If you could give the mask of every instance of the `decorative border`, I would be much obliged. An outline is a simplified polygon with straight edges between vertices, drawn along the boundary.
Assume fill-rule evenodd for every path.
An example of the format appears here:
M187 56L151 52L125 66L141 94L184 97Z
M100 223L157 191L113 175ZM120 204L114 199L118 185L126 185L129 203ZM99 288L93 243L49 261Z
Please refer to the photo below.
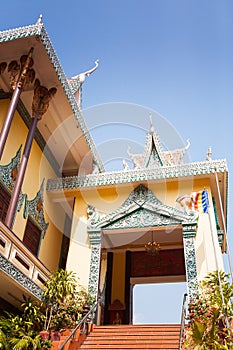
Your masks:
M49 224L45 222L43 206L44 198L43 199L44 185L44 181L43 179L40 189L37 193L34 199L30 200L26 199L28 198L26 196L24 212L23 216L26 219L28 215L31 216L42 229L42 237L44 238L47 229Z
M16 154L11 160L11 162L6 165L0 165L0 177L7 188L11 191L13 190L15 182L15 179L12 178L12 172L14 168L18 168L16 169L18 170L20 164L20 160L21 154L22 145L21 144Z
M88 291L92 297L96 300L97 300L98 294L99 274L100 265L101 249L101 231L99 230L92 230L92 232L89 232L89 236L91 244L91 255L90 268L88 286Z
M0 253L0 270L7 274L8 276L14 280L24 288L27 290L36 297L41 300L42 298L42 294L43 290L37 285L14 265Z
M188 290L189 300L193 299L198 293L198 287L197 272L196 259L196 255L194 241L194 237L196 233L194 231L191 237L191 230L188 237L184 235L183 243L184 241L184 253L185 257L186 273L187 282Z
M21 144L15 156L11 160L11 162L6 165L0 165L0 181L7 192L11 195L15 185L16 177L14 180L12 177L12 172L14 168L15 168L19 169L21 153L22 146ZM19 212L20 211L26 196L26 195L21 192L20 193L19 198L17 204L17 208L15 209ZM16 214L15 212L15 216L14 219L15 221Z
M211 174L217 172L221 173L228 172L227 164L225 159L220 160L206 161L178 165L176 166L170 166L146 169L139 169L123 171L109 172L80 176L76 176L53 179L49 179L47 182L47 191L75 190L78 188L84 188L117 184L130 183L142 181L146 181L177 178L200 175Z

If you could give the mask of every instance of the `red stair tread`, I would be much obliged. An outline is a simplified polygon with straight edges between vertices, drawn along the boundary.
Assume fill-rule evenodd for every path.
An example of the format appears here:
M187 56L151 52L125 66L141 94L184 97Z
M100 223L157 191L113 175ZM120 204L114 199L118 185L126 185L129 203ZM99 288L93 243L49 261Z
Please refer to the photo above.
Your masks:
M139 325L95 326L93 330L85 340L80 349L92 350L101 349L116 349L120 350L129 349L141 350L152 349L156 350L160 349L169 350L179 349L179 343L180 325L166 324L160 324L158 325Z

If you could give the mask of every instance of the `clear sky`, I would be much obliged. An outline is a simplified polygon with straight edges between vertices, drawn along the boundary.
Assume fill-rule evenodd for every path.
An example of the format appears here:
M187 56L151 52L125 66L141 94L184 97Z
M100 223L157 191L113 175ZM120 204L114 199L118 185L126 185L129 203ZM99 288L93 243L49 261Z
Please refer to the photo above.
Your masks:
M191 161L203 161L208 147L212 145L213 159L227 158L229 170L229 181L228 230L230 246L233 247L232 230L232 188L233 107L233 2L229 0L108 0L70 0L66 1L40 0L13 0L1 2L1 30L35 23L41 12L44 23L67 77L75 75L92 67L96 58L100 61L99 69L85 81L83 88L83 109L91 109L96 105L115 102L121 102L143 106L147 113L137 122L141 126L123 137L125 142L129 138L143 144L137 131L147 130L149 126L148 114L151 110L154 117L156 111L168 121L184 140L189 138L191 142L189 157ZM101 124L101 116L97 115L95 120L87 114L87 122L90 127L97 146L109 142L109 138L117 139L122 131L123 121L113 113L109 113L106 121L110 126L99 128ZM140 302L145 294L145 290L134 295L137 302L136 318L144 322L153 322L151 317L159 313L155 310L150 316L151 305L146 306ZM150 288L150 294L143 299L158 299L158 290ZM132 115L127 121L127 115L123 122L132 125ZM168 142L169 133L163 135L163 143ZM170 294L173 298L177 293L168 287ZM142 317L143 309L147 309L147 315ZM181 304L182 290L179 294L179 304ZM171 305L167 313L171 313ZM113 158L121 156L114 154Z

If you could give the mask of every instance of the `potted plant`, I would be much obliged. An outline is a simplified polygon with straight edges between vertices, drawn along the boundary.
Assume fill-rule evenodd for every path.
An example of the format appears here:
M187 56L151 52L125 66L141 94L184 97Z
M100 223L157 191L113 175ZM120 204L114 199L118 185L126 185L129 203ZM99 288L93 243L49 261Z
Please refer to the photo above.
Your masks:
M66 329L71 329L75 327L78 321L81 317L81 307L84 303L87 297L87 294L84 288L79 285L78 280L74 272L70 272L63 270L59 270L50 276L50 278L46 284L45 287L42 298L45 309L45 314L44 329L48 331L52 332L52 338L57 340L59 336L59 332Z

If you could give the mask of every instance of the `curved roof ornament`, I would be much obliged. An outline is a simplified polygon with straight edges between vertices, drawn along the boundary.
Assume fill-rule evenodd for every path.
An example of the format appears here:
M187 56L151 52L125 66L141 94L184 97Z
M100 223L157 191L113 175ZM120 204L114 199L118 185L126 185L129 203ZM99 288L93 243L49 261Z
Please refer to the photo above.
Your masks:
M86 76L90 76L98 67L99 65L99 61L98 58L95 62L95 66L91 69L83 73L81 73L73 77L69 78L67 78L68 83L75 98L80 108L81 108L81 88L83 83L84 83Z
M78 90L85 80L86 76L90 76L98 67L99 65L99 61L98 58L95 62L95 66L91 69L85 72L79 74L73 77L67 79L69 84L71 87L73 93L74 93ZM74 90L77 85L77 87L75 91ZM78 85L77 83L78 81Z
M99 60L98 58L95 62L95 66L91 69L85 72L78 75L80 77L80 81L82 84L85 80L86 76L89 76L98 68L99 64Z

